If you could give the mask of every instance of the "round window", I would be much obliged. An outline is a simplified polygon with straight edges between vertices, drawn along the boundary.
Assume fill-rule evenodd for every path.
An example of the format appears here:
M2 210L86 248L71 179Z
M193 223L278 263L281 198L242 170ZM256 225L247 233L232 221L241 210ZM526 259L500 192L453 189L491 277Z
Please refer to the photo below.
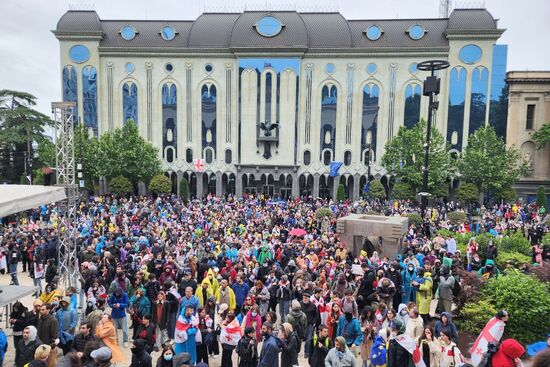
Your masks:
M374 63L369 63L367 66L367 72L370 74L374 74L377 70L377 65Z
M425 30L421 25L417 24L412 26L411 26L408 31L410 38L412 38L414 40L418 40L422 38L425 34Z
M169 41L174 39L176 34L176 33L173 27L169 26L166 26L162 28L161 32L161 36L164 40Z
M378 40L381 36L382 35L382 31L380 27L377 25L373 25L369 27L366 32L367 38L373 41L374 41Z
M120 33L123 39L128 40L128 41L134 39L136 35L136 31L134 27L129 25L125 25L120 31Z
M461 48L459 52L459 57L461 61L468 64L472 64L477 62L481 59L482 55L482 51L480 47L476 45L472 44L470 44Z
M275 36L281 32L283 26L280 20L273 16L268 15L261 18L256 24L257 32L261 35L265 37L271 37Z
M413 74L416 74L418 71L417 67L417 63L411 63L409 66L409 72Z
M125 65L125 69L128 74L131 74L135 69L135 65L131 62L127 62Z
M332 63L327 63L325 69L326 73L331 74L335 72L335 65Z
M69 51L69 55L72 61L76 63L81 63L86 62L90 58L90 54L89 50L86 46L82 45L76 45L72 47L71 47Z
M168 62L165 66L165 70L167 73L171 73L174 69L173 64L169 63Z
M213 70L213 65L209 63L204 66L204 69L206 73L211 73Z

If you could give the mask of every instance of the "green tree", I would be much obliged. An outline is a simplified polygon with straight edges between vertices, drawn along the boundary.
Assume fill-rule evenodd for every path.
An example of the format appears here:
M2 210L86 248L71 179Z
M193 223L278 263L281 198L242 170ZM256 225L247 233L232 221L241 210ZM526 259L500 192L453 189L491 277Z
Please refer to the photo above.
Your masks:
M404 182L418 188L422 187L422 169L424 157L424 147L427 124L424 120L422 120L411 128L400 127L398 133L386 143L382 160L382 165L390 172L395 175L398 181ZM438 129L434 128L431 130L429 158L429 190L431 191L442 182L445 182L448 177L453 176L456 172L456 167L448 152L450 148L446 142L444 137Z
M415 200L416 198L416 194L414 188L409 183L405 182L399 182L395 183L392 189L392 196L394 199L403 200Z
M54 167L56 166L56 148L54 144L49 137L45 137L38 142L38 158L40 162L43 166L47 166Z
M123 176L117 176L110 181L109 186L109 191L116 194L123 195L134 192L133 191L132 183L125 177Z
M378 199L382 200L386 198L386 194L385 189L381 182L378 180L374 180L370 182L370 183L368 196L371 198Z
M545 209L547 206L547 200L546 196L545 189L543 186L539 186L538 191L537 189L536 202L537 206L540 208L544 207Z
M532 139L538 144L538 148L541 149L547 144L550 143L550 123L545 123L545 124L541 126L541 128L534 133L532 135Z
M172 187L171 182L169 178L162 174L159 174L154 176L151 180L149 184L149 191L154 194L159 194L170 193L172 189Z
M523 172L520 153L515 147L507 147L505 143L501 137L497 136L493 127L488 126L477 129L468 139L468 144L464 150L459 162L459 170L465 181L473 183L478 189L480 193L480 199L482 202L484 192L499 192L510 187L520 176Z
M494 192L492 192L493 197L497 200L501 200L505 202L513 202L517 197L517 191L512 187L505 187L498 191Z
M189 199L189 184L186 178L183 178L180 183L180 196L184 201L188 201Z
M476 185L472 183L466 182L461 184L457 190L456 194L456 198L458 202L465 204L474 203L478 201L479 197L479 191Z
M340 202L341 201L345 200L345 188L343 184L339 184L337 188L336 200Z
M3 164L0 170L7 173L6 178L12 182L16 182L18 177L25 173L30 174L33 165L34 155L33 143L38 143L45 138L45 127L52 125L51 119L33 108L36 104L36 97L29 93L9 90L0 90L0 152Z

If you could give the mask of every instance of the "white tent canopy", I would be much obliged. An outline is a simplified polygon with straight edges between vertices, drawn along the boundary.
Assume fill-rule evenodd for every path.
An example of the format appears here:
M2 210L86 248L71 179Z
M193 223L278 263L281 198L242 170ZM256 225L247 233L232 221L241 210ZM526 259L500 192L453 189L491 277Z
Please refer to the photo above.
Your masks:
M33 185L0 185L0 218L12 214L38 207L42 205L64 200L66 198L65 187L60 187Z

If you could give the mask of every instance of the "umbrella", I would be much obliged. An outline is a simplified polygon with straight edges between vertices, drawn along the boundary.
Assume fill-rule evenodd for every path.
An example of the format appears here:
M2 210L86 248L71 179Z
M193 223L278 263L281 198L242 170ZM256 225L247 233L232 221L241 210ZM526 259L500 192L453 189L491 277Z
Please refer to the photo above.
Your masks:
M306 235L307 233L304 229L300 228L294 228L288 233L292 236L296 236L300 237Z

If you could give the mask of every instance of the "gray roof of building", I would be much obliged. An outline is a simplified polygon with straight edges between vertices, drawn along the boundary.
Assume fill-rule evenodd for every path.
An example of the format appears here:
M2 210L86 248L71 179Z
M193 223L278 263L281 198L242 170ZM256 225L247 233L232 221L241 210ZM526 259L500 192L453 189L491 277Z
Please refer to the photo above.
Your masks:
M60 35L94 32L103 32L100 47L162 48L194 48L255 49L274 48L297 49L339 49L442 47L448 46L447 33L455 31L493 31L497 29L497 22L486 9L455 9L448 19L397 19L375 20L347 20L339 13L299 13L295 11L275 11L271 12L253 11L246 11L242 13L204 13L195 20L175 21L115 20L101 20L95 11L69 11L62 16L54 33ZM281 32L273 37L264 37L256 31L255 24L263 16L268 14L279 18L283 25ZM416 24L422 25L426 31L425 36L419 40L413 40L408 36L407 29ZM376 41L369 40L364 33L368 27L375 24L383 29L383 35ZM134 40L126 41L120 35L120 29L126 25L133 25L138 32ZM177 33L173 41L165 41L160 35L161 28L167 25L173 26Z

